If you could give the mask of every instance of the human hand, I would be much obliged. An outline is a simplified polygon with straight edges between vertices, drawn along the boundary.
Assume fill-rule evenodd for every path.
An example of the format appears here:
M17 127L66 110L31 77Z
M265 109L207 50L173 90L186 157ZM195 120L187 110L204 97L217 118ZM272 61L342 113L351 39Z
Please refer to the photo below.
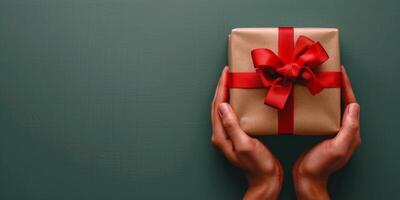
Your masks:
M283 170L281 164L267 147L257 139L250 137L240 128L238 120L233 110L227 102L228 100L228 89L227 85L228 67L225 67L220 78L211 107L212 133L211 141L226 157L232 164L242 169L246 172L249 187L243 199L277 199L283 182Z
M360 108L356 101L351 85L350 81L343 66L342 65L343 76L342 74L343 93L342 95L347 106L344 112L342 122L342 126L338 133L334 138L325 140L318 144L310 150L301 155L293 167L292 173L296 192L298 199L329 199L329 195L327 189L327 184L329 175L346 165L361 142L359 126Z

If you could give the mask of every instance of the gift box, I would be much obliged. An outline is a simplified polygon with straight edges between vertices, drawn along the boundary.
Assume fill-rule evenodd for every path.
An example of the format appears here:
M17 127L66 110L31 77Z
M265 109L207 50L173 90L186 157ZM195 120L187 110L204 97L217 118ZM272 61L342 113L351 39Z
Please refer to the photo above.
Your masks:
M341 68L338 30L334 28L302 28L281 27L277 28L237 28L232 30L229 36L228 54L230 98L230 104L237 115L243 130L253 136L264 135L286 134L305 135L321 135L336 134L340 128L341 106L340 88L341 80Z

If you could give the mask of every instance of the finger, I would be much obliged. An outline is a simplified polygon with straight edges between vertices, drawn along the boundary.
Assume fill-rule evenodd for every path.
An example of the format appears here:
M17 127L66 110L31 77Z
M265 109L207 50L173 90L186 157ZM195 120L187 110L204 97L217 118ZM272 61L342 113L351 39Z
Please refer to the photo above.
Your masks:
M216 88L211 107L211 115L213 131L211 141L215 147L216 146L226 156L229 161L238 166L238 160L234 151L232 143L226 134L221 121L217 113L216 107L222 102L227 100L228 91L227 87L227 81L228 69L229 68L225 67L222 72Z
M226 102L228 99L228 86L227 88L228 80L229 70L227 66L225 66L222 72L219 82L218 86L217 86L215 98L216 105L218 105L223 102Z
M220 130L222 131L213 131L213 133L218 133L223 132L223 128L219 118L218 115L217 109L218 105L227 100L228 92L228 88L226 87L228 72L228 67L224 67L223 71L222 71L221 75L216 91L214 99L212 103L211 117L212 119L213 128L215 128Z
M224 67L223 71L222 72L217 86L212 104L211 116L213 125L216 124L219 126L219 129L222 129L222 124L221 126L220 120L217 113L217 108L219 104L227 100L228 93L228 89L226 86L226 85L228 78L227 79L228 73L228 67Z
M359 105L356 103L352 103L347 105L342 121L342 126L339 132L335 138L334 139L334 143L338 145L343 148L350 148L351 146L357 138L357 137L359 133L359 127L360 109Z
M227 82L228 69L229 68L225 67L222 72L217 86L216 89L211 108L212 127L212 136L211 140L214 145L223 152L228 159L234 162L235 158L234 152L233 151L232 142L231 142L226 134L221 121L219 117L218 118L218 113L216 109L217 105L223 102L226 98L223 97L227 96L227 95L226 80Z
M356 102L356 98L353 91L350 80L345 69L343 65L341 66L342 70L342 95L346 105L350 103L352 103Z
M222 71L219 79L217 83L217 86L216 86L213 98L212 102L215 102L216 97L218 90L218 89L220 86L221 79L224 73L224 68L223 71Z
M214 95L212 100L211 107L211 113L212 119L213 119L215 108L215 101L218 89L220 85L221 80L220 82L220 80L223 74L223 71L222 73L219 80L218 79L217 85L215 89Z
M211 116L213 123L216 113L217 105L219 105L224 99L223 97L221 100L221 96L227 96L228 90L229 89L225 86L227 85L228 67L226 66L221 73L220 79L219 79L211 105Z
M241 129L237 118L235 114L229 104L225 103L221 103L218 108L218 112L220 117L221 118L223 127L226 132L226 133L231 140L235 149L244 147L248 145L251 138Z
M224 101L227 101L228 97L228 86L227 88L228 77L229 71L227 66L225 66L222 72L216 88L212 103L211 109L212 117L214 112L215 113L216 113L217 105Z

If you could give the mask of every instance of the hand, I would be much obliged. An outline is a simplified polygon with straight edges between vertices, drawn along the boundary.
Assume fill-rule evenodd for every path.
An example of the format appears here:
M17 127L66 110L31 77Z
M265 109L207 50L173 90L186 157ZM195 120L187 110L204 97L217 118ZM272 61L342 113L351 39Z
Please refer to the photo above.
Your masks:
M325 140L318 144L299 158L294 166L292 171L296 192L298 199L329 199L329 195L327 191L327 184L329 175L346 165L352 156L353 153L361 143L359 126L360 108L356 101L351 85L350 81L343 66L342 67L343 74L342 79L344 100L347 105L343 115L342 126L335 138Z
M277 199L282 185L283 177L283 170L281 164L266 146L258 140L247 135L240 127L236 115L228 103L228 93L227 82L228 68L225 66L219 81L212 104L211 113L212 125L213 131L211 139L212 143L220 150L232 164L246 171L246 173L249 187L243 199Z

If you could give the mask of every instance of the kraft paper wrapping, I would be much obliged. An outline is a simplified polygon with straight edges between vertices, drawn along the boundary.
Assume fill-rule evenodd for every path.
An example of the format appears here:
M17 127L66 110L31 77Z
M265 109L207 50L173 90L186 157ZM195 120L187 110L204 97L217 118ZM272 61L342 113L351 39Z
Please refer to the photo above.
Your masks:
M294 135L321 135L336 134L340 127L340 93L340 88L326 88L321 92L315 95L310 94L309 90L304 86L296 84L294 88ZM242 129L249 134L254 136L263 135L275 135L278 131L278 110L264 104L264 99L267 89L248 89L230 88L230 102L239 119ZM229 37L228 52L228 62L231 72L251 72L255 71L251 56L251 50L257 48L268 48L277 53L278 47L278 28L237 28L232 30ZM334 28L294 28L294 42L301 35L307 36L315 41L319 41L329 55L329 59L320 66L314 71L338 72L341 71L341 67L339 47L339 37L338 30Z

